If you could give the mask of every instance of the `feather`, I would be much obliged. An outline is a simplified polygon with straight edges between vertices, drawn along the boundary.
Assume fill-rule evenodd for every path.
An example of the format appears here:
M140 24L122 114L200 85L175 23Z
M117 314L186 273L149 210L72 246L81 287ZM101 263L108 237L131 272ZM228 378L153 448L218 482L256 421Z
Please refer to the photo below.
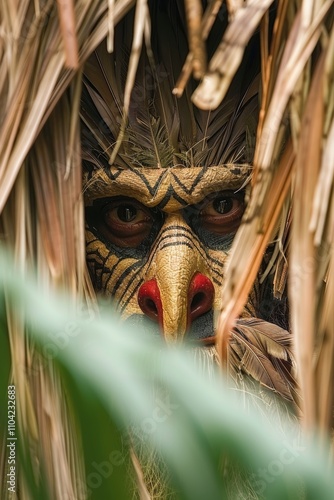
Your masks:
M232 372L237 373L241 371L252 377L261 384L279 394L287 400L297 402L299 398L296 386L291 370L294 365L294 360L291 348L291 335L285 330L276 325L264 321L256 318L239 319L231 334L230 349L230 362Z
M169 144L168 137L165 128L160 127L160 120L150 116L146 122L137 117L137 126L130 129L129 134L129 142L132 147L133 160L140 165L150 167L167 167L171 165L173 160L174 150Z
M292 353L290 349L291 343L291 334L277 325L269 323L257 318L251 318L249 319L239 319L237 323L237 329L249 338L252 342L257 344L267 353L279 359L283 359L285 360L292 359Z

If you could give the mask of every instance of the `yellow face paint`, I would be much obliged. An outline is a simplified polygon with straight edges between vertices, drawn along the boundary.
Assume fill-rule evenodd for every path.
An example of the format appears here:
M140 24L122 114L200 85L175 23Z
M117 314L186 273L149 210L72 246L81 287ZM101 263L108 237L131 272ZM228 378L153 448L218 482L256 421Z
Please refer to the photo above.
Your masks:
M165 169L137 168L122 170L114 167L109 170L98 171L93 178L87 179L86 202L87 218L87 260L94 285L97 291L114 299L123 318L132 321L139 321L146 315L169 341L186 336L190 338L205 338L213 336L213 311L219 306L224 264L235 233L240 223L244 208L243 193L241 189L250 173L249 165L225 165L227 166L181 168L173 167Z

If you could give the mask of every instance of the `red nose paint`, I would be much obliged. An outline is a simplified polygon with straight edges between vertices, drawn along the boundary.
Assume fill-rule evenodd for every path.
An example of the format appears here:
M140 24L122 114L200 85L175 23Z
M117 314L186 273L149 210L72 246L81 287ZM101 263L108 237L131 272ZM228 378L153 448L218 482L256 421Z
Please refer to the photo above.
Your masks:
M187 324L189 329L191 324L197 317L201 316L207 312L212 309L213 305L214 295L214 287L210 279L206 276L200 273L194 275L191 281L188 292L188 319Z
M161 299L160 295L160 291L156 279L151 279L143 284L140 288L138 294L138 303L144 314L148 316L151 320L157 321L161 328L163 328L163 312Z
M187 329L190 328L191 323L198 317L209 311L213 307L214 291L214 287L210 279L201 273L196 273L189 284L188 295ZM161 329L163 329L163 310L159 288L156 279L152 279L142 284L138 293L138 303L144 314L154 321L158 322Z

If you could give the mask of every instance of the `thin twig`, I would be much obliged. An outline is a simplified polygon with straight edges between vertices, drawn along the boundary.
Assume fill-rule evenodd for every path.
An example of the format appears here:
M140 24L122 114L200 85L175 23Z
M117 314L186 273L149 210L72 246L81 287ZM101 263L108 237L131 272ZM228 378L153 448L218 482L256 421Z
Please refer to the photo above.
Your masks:
M131 52L125 88L124 95L124 104L122 121L119 134L112 153L110 157L109 164L113 165L125 134L125 130L132 91L134 84L144 38L145 28L147 26L146 19L149 14L147 0L138 0L137 2L134 23L134 32Z

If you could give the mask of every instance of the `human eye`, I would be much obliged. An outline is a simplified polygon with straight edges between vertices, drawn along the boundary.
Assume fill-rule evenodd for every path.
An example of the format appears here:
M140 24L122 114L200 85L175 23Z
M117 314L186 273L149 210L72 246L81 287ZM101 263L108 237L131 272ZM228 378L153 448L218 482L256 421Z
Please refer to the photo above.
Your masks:
M205 230L218 235L226 235L236 232L240 224L245 206L243 193L236 193L229 191L224 191L216 195L212 196L203 203L199 212L199 217L201 225Z
M123 197L118 197L105 200L98 209L94 211L94 225L100 234L111 243L121 247L137 247L147 238L150 233L154 220L150 210L135 199Z

